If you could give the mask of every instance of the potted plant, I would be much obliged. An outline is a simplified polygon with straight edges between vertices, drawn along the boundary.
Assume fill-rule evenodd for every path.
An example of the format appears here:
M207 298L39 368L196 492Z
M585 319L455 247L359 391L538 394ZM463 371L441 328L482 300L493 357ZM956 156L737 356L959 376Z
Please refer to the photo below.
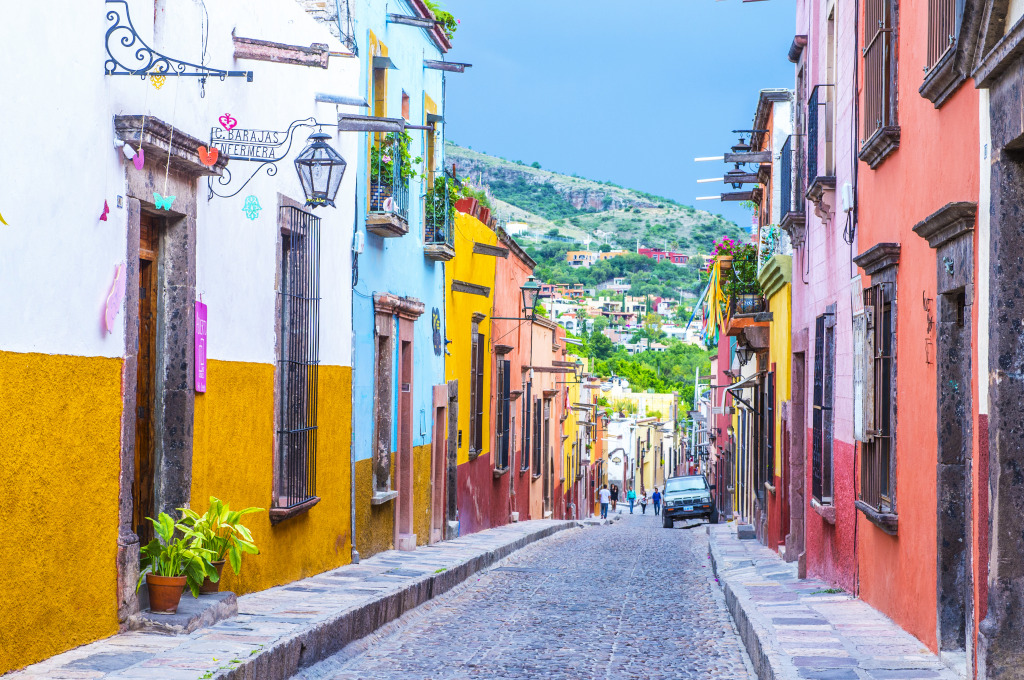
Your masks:
M187 584L194 597L198 595L201 584L206 577L216 577L216 571L211 564L212 553L197 544L196 537L185 525L175 523L174 519L165 513L160 513L158 519L146 518L153 523L156 537L141 549L142 560L137 590L145 579L149 595L150 609L153 613L170 614L176 613L183 590ZM175 535L177 531L182 531L180 536Z
M370 212L383 212L385 201L393 196L396 184L407 185L408 181L416 176L413 166L423 161L420 157L412 158L410 150L411 137L406 131L395 133L389 133L379 139L371 148L370 161L371 176L370 181L371 196L370 201Z
M719 262L720 271L728 271L732 266L734 253L736 249L736 245L734 241L724 236L720 241L716 242L712 253L712 257Z
M425 198L425 207L426 239L428 243L445 243L450 235L445 230L453 225L456 211L455 205L458 200L458 182L446 173L442 173L427 190Z
M240 565L243 553L258 554L258 549L254 543L250 530L239 521L244 515L263 511L263 508L250 507L242 510L232 511L227 504L211 496L208 510L202 516L190 508L181 508L183 525L187 527L195 538L196 544L210 553L212 566L215 572L204 580L199 588L201 593L214 593L219 591L219 581L226 560L229 561L236 576L240 571Z

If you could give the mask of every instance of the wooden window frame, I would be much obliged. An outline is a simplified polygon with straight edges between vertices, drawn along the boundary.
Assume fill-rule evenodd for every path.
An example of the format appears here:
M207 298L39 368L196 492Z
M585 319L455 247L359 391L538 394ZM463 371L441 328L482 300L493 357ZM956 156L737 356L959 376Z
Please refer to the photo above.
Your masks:
M815 318L814 382L812 408L812 498L823 506L832 505L834 501L833 449L835 348L835 305L830 305L829 310Z
M495 442L494 449L495 455L494 466L496 471L503 472L509 470L510 460L510 446L511 394L510 383L511 361L500 357L496 359L495 384Z
M895 286L889 282L880 282L864 290L865 309L870 311L869 322L874 344L871 361L874 380L873 391L874 429L868 431L869 440L861 444L861 487L859 500L873 510L885 514L895 514L897 506L895 477L896 461L896 400L895 387L896 365L896 305Z
M900 129L898 123L898 63L897 59L898 7L896 0L866 0L864 8L864 30L862 55L864 79L863 84L864 96L862 104L863 120L859 158L867 163L873 169L899 147Z

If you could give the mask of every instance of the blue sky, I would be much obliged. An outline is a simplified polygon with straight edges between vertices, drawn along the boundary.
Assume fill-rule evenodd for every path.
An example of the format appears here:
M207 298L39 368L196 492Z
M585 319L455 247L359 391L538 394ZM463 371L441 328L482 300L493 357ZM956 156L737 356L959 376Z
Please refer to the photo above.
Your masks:
M461 21L448 60L473 63L471 70L447 77L446 127L449 140L509 159L541 163L542 167L659 194L728 217L749 228L750 215L736 204L694 200L696 196L720 193L724 184L697 184L695 179L721 176L726 166L717 162L693 163L694 157L719 155L735 141L732 129L750 128L760 88L793 87L794 71L786 56L795 27L794 0L772 0L744 3L738 0L443 0L443 5Z

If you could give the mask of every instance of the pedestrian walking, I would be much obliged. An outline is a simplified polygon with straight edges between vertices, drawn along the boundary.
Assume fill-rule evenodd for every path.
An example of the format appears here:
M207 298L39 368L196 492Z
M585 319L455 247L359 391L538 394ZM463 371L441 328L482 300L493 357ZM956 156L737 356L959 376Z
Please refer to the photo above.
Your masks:
M599 493L600 506L601 510L601 519L607 519L608 511L610 501L611 493L607 487L607 485L603 485Z
M616 510L617 502L619 498L619 491L618 486L613 484L610 489L610 495L611 509L613 512Z
M627 492L627 499L629 502L630 510L630 514L633 514L634 506L636 499L636 495L635 490L631 489Z
M662 495L657 487L655 487L652 497L654 512L656 516L660 514L660 508L662 497Z
M646 514L646 508L649 501L648 495L647 495L646 491L643 491L639 501L642 510L642 514Z

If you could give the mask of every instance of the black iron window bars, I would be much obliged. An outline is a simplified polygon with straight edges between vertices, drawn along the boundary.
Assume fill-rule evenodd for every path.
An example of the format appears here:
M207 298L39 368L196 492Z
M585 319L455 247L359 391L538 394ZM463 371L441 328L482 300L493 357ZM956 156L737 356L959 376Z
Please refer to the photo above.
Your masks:
M287 508L302 504L316 496L316 464L319 348L319 266L320 248L319 233L320 219L296 207L285 206L280 209L283 229L280 271L280 342L279 364L280 414L278 435L279 445L279 478L277 507Z

